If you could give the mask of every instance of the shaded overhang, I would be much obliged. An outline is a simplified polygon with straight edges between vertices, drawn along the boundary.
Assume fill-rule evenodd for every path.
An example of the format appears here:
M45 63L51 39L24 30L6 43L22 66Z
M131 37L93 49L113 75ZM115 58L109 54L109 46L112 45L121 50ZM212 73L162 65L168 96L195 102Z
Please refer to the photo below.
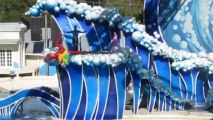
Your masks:
M17 44L19 42L20 36L19 32L18 31L16 32L0 32L0 44Z

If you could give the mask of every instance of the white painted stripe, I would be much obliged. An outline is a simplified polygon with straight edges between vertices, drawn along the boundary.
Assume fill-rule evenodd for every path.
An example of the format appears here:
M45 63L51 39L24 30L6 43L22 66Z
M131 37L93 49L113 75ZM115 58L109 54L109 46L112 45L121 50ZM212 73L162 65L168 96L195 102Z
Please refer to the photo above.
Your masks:
M156 93L158 94L158 111L160 111L159 107L160 109L160 92Z
M164 106L164 102L163 101L163 106L161 110L160 106L160 102L161 100L160 95L160 91L159 93L159 101L158 110L163 111ZM158 72L155 60L153 60L154 69L156 73L156 76L158 76ZM165 96L164 95L164 97L165 97Z
M64 33L57 21L55 17L52 15L51 16L55 21L57 25L60 30L61 34L64 35Z
M81 30L81 31L85 31L84 30L76 18L74 16L74 19L79 26ZM85 33L84 32L84 34L85 34Z
M138 108L136 109L139 109L140 104L142 100L142 96L141 93L142 95L141 90L141 80L140 78L139 89L140 87L139 92L138 105L137 106Z
M125 82L124 80L125 84L124 82L125 88L124 101L123 107L124 105L123 110L124 111L126 111L125 110L126 98L126 85L127 87L126 83L127 79L126 77L128 73L127 71L127 67L125 70ZM123 112L122 118L124 116L124 112Z
M136 45L136 52L138 55L138 47Z
M206 99L205 92L205 84L203 80L203 89L202 87L203 91L203 95L204 101Z
M148 57L148 62L147 69L149 69L151 63L150 62L151 57L150 59L151 55L149 52Z
M200 73L200 71L199 71L196 76L195 79L195 102L197 106L197 96L196 98L197 93L196 95L197 89L197 79Z
M180 72L178 72L178 73L180 77L183 82L186 89L186 99L188 96L188 88L186 83L185 80Z
M23 91L28 90L37 90L39 89L32 88L30 89L21 90L12 95L7 97L1 100L5 100L17 94L18 94ZM1 109L8 107L12 105L16 102L20 100L18 99L12 103L7 105L8 106L4 106L0 108ZM29 98L27 97L21 97L24 98ZM49 95L51 94L47 93L45 93ZM35 98L39 98L41 97L37 97ZM57 106L56 103L55 105ZM41 92L43 92L42 90ZM47 99L46 101L48 101ZM49 102L51 102L50 100Z
M116 119L118 119L118 114L119 116L118 112L119 114L119 102L118 89L117 85L118 86L117 84L117 80L114 69L112 67L112 71L114 76L115 85L116 89L116 94L117 100L116 98L117 102L117 110Z
M153 110L156 102L157 94L156 96L157 92L158 91L155 91L154 104L152 107L152 111Z
M51 110L48 106L48 108L53 114L56 119L57 117L52 110L52 108ZM57 109L53 104L53 106L57 111ZM51 102L50 104L52 105Z
M94 119L96 119L98 111L99 105L100 98L99 100L100 96L100 75L98 69L96 69L97 73L98 86L98 90L97 93L98 91L97 96L97 102L96 109L94 117Z
M171 71L172 67L171 69L171 64L168 58L167 61L169 66L170 78L170 89L172 89L172 69ZM169 111L171 111L172 106L172 102L170 98Z
M57 73L58 81L59 83L59 95L61 100L60 101L60 111L59 118L62 118L63 114L63 109L62 108L63 104L62 100L63 102L63 94L62 87L61 88L60 86L62 86L61 80L60 77L59 73L58 68L56 69Z
M84 116L85 115L83 119L83 120L87 119L86 118L87 107L89 103L88 102L88 96L87 85L84 73L83 71L83 79L85 84L86 98L86 102L85 107L86 105L85 110ZM83 65L82 64L82 66L83 66Z
M80 96L80 100L78 104L75 112L74 115L73 119L74 119L76 115L79 108L81 102L80 102L82 98L83 90L83 81L81 83L81 89ZM82 67L81 70L82 74L80 75L83 75L83 65L80 67ZM83 79L83 77L81 78Z
M10 110L9 112L9 116L11 116L12 115L11 110L13 108L14 106L14 105L18 104L18 106L27 98L24 98L20 99L20 101L16 102L13 106L11 109L11 106L9 106ZM15 112L18 108L18 107L14 110Z
M120 31L120 45L121 47L125 47L125 38L122 31Z
M108 87L107 92L106 103L104 107L103 114L101 118L102 120L103 118L105 113L108 100L108 96L109 92L110 83L109 81L108 83ZM107 79L110 81L111 78L110 73L110 68L108 67L109 78Z
M49 95L59 101L60 101L60 99L51 94L50 94L47 92L43 90L39 90ZM56 92L56 91L55 90L55 92Z
M130 80L133 84L133 80L130 68L129 67ZM133 110L135 114L135 104L134 99L133 100ZM135 94L133 94L133 98L136 98L135 97ZM133 85L133 90L134 88L134 83Z
M192 71L190 71L192 83L192 94L191 99L192 101L195 93L195 83L192 73Z
M93 28L95 31L97 39L98 37L99 45L102 52L101 42L99 37L97 33L97 31L95 27L94 23L92 23Z
M153 110L156 102L156 98L157 98L157 90L155 92L154 102L153 101L154 105L152 106L152 108L151 108ZM150 92L150 98L152 98L152 93L151 92L153 92L152 90L150 90L151 92ZM150 89L151 89L152 86L151 86L151 84L150 84ZM154 65L155 65L155 62ZM153 69L153 66L152 69ZM150 99L151 100L151 99Z
M150 82L148 82L150 87L150 95L149 100L148 111L150 111L151 101L150 103L152 96L151 98L152 92L151 86ZM150 58L151 54L149 52L148 57L148 64L147 69L149 69L151 63L150 62ZM148 98L147 101L148 103ZM145 1L146 1L147 0L145 0ZM145 5L145 2L144 3ZM145 10L145 7L144 8Z
M96 104L98 104L99 94L97 93L96 101L95 104L95 108L93 110L92 114L93 115L98 105ZM98 74L98 79L95 80L97 80L98 90L99 92L99 75L96 71L94 67L93 66L93 70L96 74L97 76ZM92 115L91 117L91 118L88 119L94 119L92 118L93 116Z
M66 120L67 118L67 116L70 105L71 101L72 97L71 99L72 91L71 86L70 88L70 93L69 97L68 106L66 110L65 117ZM68 78L70 86L72 85L71 80L71 76L67 70L68 69L64 68L66 71L68 75ZM63 95L63 94L62 93L62 95Z
M52 15L51 16L55 21L55 22L57 25L62 35L63 36L64 36L64 33L57 21L55 17ZM63 42L62 40L62 45L65 40L66 42L67 41L65 37L63 37L64 40Z
M212 86L211 86L209 78L207 80L209 88L210 89L212 89Z

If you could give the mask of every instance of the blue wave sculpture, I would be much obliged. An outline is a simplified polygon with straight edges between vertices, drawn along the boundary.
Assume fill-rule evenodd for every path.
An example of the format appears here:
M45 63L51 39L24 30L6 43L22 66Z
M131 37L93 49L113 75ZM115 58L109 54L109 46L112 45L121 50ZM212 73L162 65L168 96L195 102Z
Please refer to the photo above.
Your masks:
M176 8L170 6L172 5L177 4L182 7L178 1L168 2L169 5L156 9L161 5L161 1L146 0L145 5L145 20L146 32L144 26L136 22L134 18L122 16L117 9L113 7L103 8L99 6L91 6L85 3L78 3L72 0L68 0L63 2L58 2L54 0L43 0L32 7L26 14L32 16L39 16L45 11L49 12L55 20L59 27L64 39L68 46L68 50L61 51L62 47L46 50L46 55L54 58L45 61L52 65L56 65L59 77L60 93L60 103L54 104L48 101L46 96L41 96L43 101L53 112L56 117L63 119L121 119L124 114L126 95L126 86L127 81L132 81L134 93L133 102L133 111L136 115L143 95L142 83L145 78L149 83L149 94L148 111L151 113L156 105L158 111L183 110L186 103L194 105L202 104L204 108L211 107L213 102L212 97L213 93L211 89L212 88L213 58L213 53L204 53L206 52L192 53L199 51L190 47L188 51L178 50L179 48L175 46L166 46L170 44L170 39L164 33L170 31L170 25L173 21L170 23L166 17L169 15L174 16L178 10L183 8ZM76 37L73 33L75 26L78 31L85 32L85 38L83 42L88 42L89 47L87 52L76 51L80 54L72 54L73 50L76 53L75 38ZM117 40L113 47L111 42L115 34L117 35ZM14 103L7 100L0 102L2 106L6 105L5 102L9 102L8 104ZM181 43L179 47L186 48L186 43ZM180 38L174 35L176 41L180 42ZM58 105L59 112L56 110L54 105ZM165 7L167 11L167 13L163 13ZM203 47L210 52L210 48ZM18 102L13 111L17 108ZM16 99L21 101L21 97ZM176 30L177 26L172 27ZM169 24L162 24L168 22Z
M31 97L34 97L40 99L43 103L47 105L47 106L53 114L55 117L59 117L59 113L58 108L60 108L60 102L59 98L54 97L54 96L47 92L42 90L40 90L37 88L33 89L29 89L23 90L17 92L11 96L0 101L0 112L1 110L0 118L2 119L6 119L13 118L15 114L17 109L22 102L27 99Z

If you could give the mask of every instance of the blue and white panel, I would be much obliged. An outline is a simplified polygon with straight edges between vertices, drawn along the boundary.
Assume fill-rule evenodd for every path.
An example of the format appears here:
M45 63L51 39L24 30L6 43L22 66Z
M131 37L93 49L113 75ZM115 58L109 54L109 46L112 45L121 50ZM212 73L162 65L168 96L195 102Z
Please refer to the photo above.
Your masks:
M115 80L115 77L112 69L110 69L110 86L108 94L108 97L107 104L105 112L104 119L117 119L118 117L118 97L117 84Z
M193 98L195 94L194 90L195 86L194 82L195 84L195 82L193 78L192 79L193 76L191 71L186 71L188 72L184 72L180 73L180 76L182 80L186 86L186 92L185 90L186 95L185 98L191 100L193 100ZM183 90L182 92L184 92Z
M125 46L127 46L135 53L137 53L137 49L135 44L133 43L132 39L131 34L124 34L125 38Z
M54 17L56 21L56 23L57 23L59 28L60 28L61 33L64 35L65 39L65 41L67 44L68 49L72 49L72 36L71 38L72 34L68 33L65 32L68 31L72 31L73 27L72 29L71 27L68 20L66 15L59 15L61 16L56 16Z
M123 118L125 108L126 92L126 67L127 69L126 65L122 65L124 64L120 65L117 67L113 69L114 77L115 75L115 80L117 88L118 100L118 118L121 119Z
M65 69L60 66L58 66L57 69L59 78L60 94L60 101L61 99L60 108L61 106L60 112L61 118L64 119L66 115L66 112L69 106L68 103L69 105L69 99L71 92L71 87L70 89L71 84L71 80L70 79L67 71L65 70L67 69Z
M34 97L39 99L46 104L48 104L48 106L47 106L53 114L53 116L54 114L57 118L59 114L59 111L56 109L60 107L60 103L59 99L44 91L43 91L36 89L25 89L27 90L23 90L19 91L12 95L0 101L0 117L6 119L7 119L14 116L18 107L19 107L20 103L24 101L24 100L29 98L30 97Z
M171 82L171 87L173 91L174 91L176 96L180 98L182 98L181 82L180 78L181 79L177 71L173 70L172 71L172 76L171 74L172 79L171 77L172 81ZM180 110L181 108L181 104L178 102L174 101L174 109L176 110Z
M156 74L162 81L162 83L161 84L166 87L169 88L171 87L171 81L172 83L171 74L171 70L170 61L169 63L168 59L161 58L157 57L154 57L154 62ZM158 95L159 100L158 103L158 107L159 111L163 111L165 109L167 111L171 110L171 101L170 97L166 97L165 93L161 93L161 91Z
M87 98L86 101L86 109L84 119L89 120L87 119L92 119L93 115L95 114L95 110L98 103L98 99L99 83L99 76L96 71L95 68L87 65L83 65L83 74L86 93Z
M75 64L71 65L70 65L65 68L68 74L69 79L67 80L71 83L70 84L69 88L65 88L65 92L66 90L70 90L69 94L64 93L62 94L66 94L63 96L69 97L65 99L68 99L68 103L65 103L69 106L67 106L67 110L65 111L64 112L65 117L63 118L67 119L71 119L75 118L75 117L77 113L77 111L80 105L81 97L82 99L83 83L82 66L74 65Z
M154 89L154 87L150 85L150 89L149 100L148 110L149 112L153 112L154 108L156 104L157 96L157 91L155 87Z
M149 69L150 63L150 52L148 52L145 48L139 47L137 47L138 53L138 54L141 58L141 62L143 66L145 69Z
M101 67L97 67L96 69L99 76L99 96L98 105L96 111L96 115L95 119L103 119L104 115L106 110L108 97L110 82L110 67L108 66L99 66Z
M145 20L146 32L150 34L153 34L153 32L158 31L158 23L157 16L158 12L157 8L158 6L158 2L161 0L145 0L144 8L145 10L144 9L145 13Z
M140 97L142 97L141 94L141 79L139 75L134 72L131 72L133 87L134 92L133 99L134 97L133 102L133 111L136 115L138 112L139 106L142 98Z
M59 112L57 108L52 104L49 102L45 100L42 100L41 98L41 100L48 108L52 113L54 116L54 117L59 118Z
M208 80L209 88L213 88L213 75L209 75L207 79Z
M86 33L86 37L87 37L90 48L90 51L102 51L102 48L100 39L97 33L96 29L94 25L94 23L90 22L86 23L88 22L84 19L79 19L77 18L79 23L81 27Z
M206 74L204 72L200 71L198 73L197 71L197 76L195 78L195 102L198 104L203 103L205 100L205 94L204 89L207 89L209 89L207 88L209 87L205 88L204 84L206 80L207 81L205 78L207 78Z
M74 119L78 119L83 120L85 117L85 113L87 105L87 96L86 87L84 83L83 86L81 101L77 112L77 113Z
M213 44L212 26L211 22L213 19L212 14L210 14L212 9L210 8L213 6L212 1L208 1L198 0L189 1L185 0L181 1L175 0L166 0L162 1L159 1L159 6L155 8L159 10L157 16L159 24L159 28L162 34L162 36L166 43L170 46L176 49L180 50L184 50L192 52L201 52L199 51L208 52L212 52L213 50L212 46ZM207 18L205 19L200 20L202 19L201 18Z

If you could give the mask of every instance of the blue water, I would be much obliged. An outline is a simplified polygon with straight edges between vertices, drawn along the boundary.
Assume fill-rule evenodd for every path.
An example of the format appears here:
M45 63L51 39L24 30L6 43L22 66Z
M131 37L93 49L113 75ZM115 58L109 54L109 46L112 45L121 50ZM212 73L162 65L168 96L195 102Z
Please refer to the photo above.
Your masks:
M192 52L212 52L213 50L213 13L213 1L211 0L190 0L192 1L184 0L162 0L159 5L159 12L158 16L160 25L160 29L165 42L170 46L176 49L189 51Z
M18 106L22 108L21 112L19 107L19 112L17 112L15 117L10 119L13 120L53 120L54 117L53 116L49 109L47 108L45 104L44 104L39 100L35 98L30 98L25 101L20 106ZM2 92L4 93L0 93L0 98L2 99L7 97L11 95L10 93L6 93ZM8 120L8 118L1 118L0 116L0 120Z
M29 115L22 115L20 116L15 117L17 118L13 118L13 120L55 120L50 116L43 116Z

